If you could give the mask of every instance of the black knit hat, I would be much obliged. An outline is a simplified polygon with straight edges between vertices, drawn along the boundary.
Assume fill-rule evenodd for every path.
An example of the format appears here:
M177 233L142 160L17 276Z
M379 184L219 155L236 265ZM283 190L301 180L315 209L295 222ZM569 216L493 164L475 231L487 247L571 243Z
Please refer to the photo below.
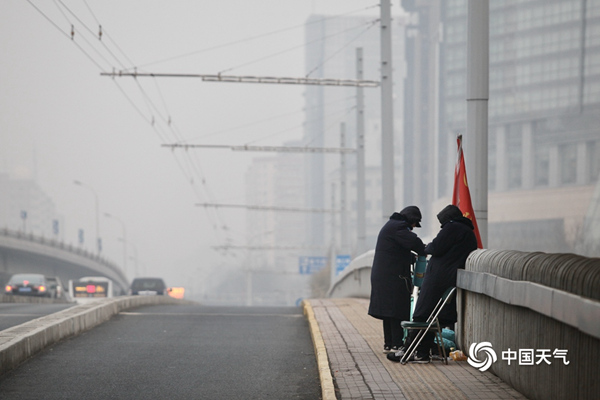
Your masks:
M421 227L420 222L422 218L422 216L420 210L417 206L408 206L399 212L399 214L405 216L407 220L408 223L411 224L416 223L415 227Z

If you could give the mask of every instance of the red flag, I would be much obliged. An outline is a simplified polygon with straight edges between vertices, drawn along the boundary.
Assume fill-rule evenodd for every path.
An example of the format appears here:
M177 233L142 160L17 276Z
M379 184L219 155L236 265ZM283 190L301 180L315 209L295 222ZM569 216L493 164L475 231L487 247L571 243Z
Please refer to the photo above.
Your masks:
M458 157L455 169L454 187L453 191L452 204L458 206L464 216L470 219L474 225L474 229L478 244L478 248L483 248L477 223L471 199L470 192L468 185L464 157L462 147L462 135L457 136L458 152Z

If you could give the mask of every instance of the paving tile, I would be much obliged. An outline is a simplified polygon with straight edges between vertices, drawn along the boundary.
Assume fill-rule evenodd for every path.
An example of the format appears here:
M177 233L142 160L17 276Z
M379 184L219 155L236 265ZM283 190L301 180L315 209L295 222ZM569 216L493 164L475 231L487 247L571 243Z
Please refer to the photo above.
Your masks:
M450 360L448 366L437 360L429 364L409 364L403 365L389 361L382 350L383 342L382 322L367 315L368 299L345 298L343 299L313 299L309 300L315 314L326 348L332 375L335 383L338 399L425 399L458 399L462 400L481 399L526 399L525 397L490 372L483 373L463 362L457 362Z

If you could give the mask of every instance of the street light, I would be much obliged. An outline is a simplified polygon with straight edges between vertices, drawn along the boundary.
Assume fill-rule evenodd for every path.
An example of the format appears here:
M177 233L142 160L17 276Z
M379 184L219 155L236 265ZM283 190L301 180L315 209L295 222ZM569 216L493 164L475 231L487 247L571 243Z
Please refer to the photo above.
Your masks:
M97 249L99 255L101 251L101 239L99 233L99 203L98 196L95 190L90 186L85 184L80 181L74 179L73 183L79 186L82 186L87 188L94 194L95 202L95 207L96 225L96 229Z
M138 255L136 246L131 242L129 242L124 238L118 238L118 240L123 242L124 244L128 244L132 247L134 252L134 256L129 258L134 260L134 269L133 278L138 277L138 269L137 265L138 261Z
M127 244L126 234L126 230L125 225L121 219L115 216L108 213L103 213L106 217L114 219L120 223L122 228L123 234L123 269L126 275L127 269L126 265L127 261L127 249L126 242Z

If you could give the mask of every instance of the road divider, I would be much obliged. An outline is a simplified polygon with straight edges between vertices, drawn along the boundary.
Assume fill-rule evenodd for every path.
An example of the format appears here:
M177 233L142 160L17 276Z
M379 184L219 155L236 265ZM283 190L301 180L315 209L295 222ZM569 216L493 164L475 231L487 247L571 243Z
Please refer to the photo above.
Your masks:
M77 305L59 312L38 318L0 332L0 375L16 367L46 347L54 344L63 339L73 336L90 329L108 320L114 315L123 310L149 305L168 304L184 304L189 302L166 296L124 296L107 299L102 299L82 305Z

